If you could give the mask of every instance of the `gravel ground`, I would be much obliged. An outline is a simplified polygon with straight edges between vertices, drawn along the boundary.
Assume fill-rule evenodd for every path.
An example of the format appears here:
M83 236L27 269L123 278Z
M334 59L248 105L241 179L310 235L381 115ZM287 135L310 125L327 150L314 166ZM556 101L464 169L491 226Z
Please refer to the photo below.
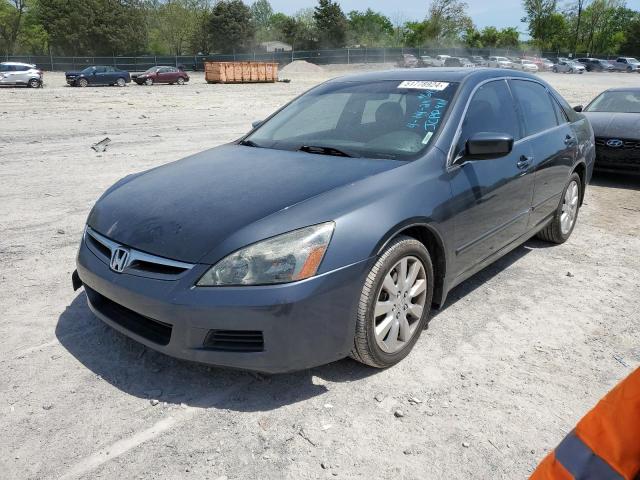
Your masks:
M294 374L269 377L207 367L176 360L146 349L105 326L88 311L83 292L72 292L70 278L84 221L94 201L109 185L126 174L147 169L237 138L250 124L316 83L356 67L331 67L317 74L291 73L292 82L260 85L207 85L198 73L186 86L69 89L61 74L47 73L45 89L0 89L0 442L0 475L7 479L94 478L291 478L524 478L602 395L640 363L640 191L640 180L618 176L597 176L589 188L574 234L566 244L554 247L532 240L454 290L406 361L386 371L371 370L349 360ZM590 73L583 75L542 74L573 104L586 102L606 87L639 84L639 75ZM113 141L105 153L95 153L89 146L107 136Z

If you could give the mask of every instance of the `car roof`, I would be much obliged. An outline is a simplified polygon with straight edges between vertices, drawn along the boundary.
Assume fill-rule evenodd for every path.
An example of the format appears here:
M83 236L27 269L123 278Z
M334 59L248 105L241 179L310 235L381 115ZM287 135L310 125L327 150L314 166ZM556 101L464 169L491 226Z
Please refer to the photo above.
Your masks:
M36 65L27 63L19 62L0 62L0 64L4 65L8 65L23 66L36 67L34 66Z
M636 92L640 93L640 87L618 87L614 88L611 88L604 91L601 93L614 92Z
M508 77L538 78L528 73L517 71L509 71L507 72L503 69L489 68L477 69L459 68L420 68L408 70L401 69L362 73L343 76L331 80L328 82L363 82L386 81L429 81L452 82L462 82L468 79L480 81L496 77Z

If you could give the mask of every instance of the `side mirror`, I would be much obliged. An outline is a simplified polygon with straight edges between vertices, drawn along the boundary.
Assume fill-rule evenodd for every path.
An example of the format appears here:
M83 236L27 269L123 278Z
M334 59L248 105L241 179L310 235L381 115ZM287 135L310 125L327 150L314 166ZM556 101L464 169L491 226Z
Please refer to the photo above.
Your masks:
M583 111L583 107L582 105L578 105L573 107L573 110L577 112L581 112Z
M480 132L473 135L466 143L466 156L479 160L488 159L504 156L510 153L513 149L514 139L511 135L489 132Z
M258 120L253 122L252 123L252 128L255 129L262 125L264 122L264 120Z

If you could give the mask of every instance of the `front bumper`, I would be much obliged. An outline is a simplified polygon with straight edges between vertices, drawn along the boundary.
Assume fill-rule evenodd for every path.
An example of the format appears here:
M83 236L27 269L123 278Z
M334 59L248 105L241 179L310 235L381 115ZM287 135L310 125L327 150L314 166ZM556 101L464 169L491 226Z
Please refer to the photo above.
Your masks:
M85 288L90 309L108 325L148 347L174 357L214 365L273 373L300 370L324 364L346 357L352 349L356 315L362 286L373 258L303 281L273 286L195 288L194 284L209 266L198 265L184 277L174 281L160 280L123 273L116 273L90 250L83 240L77 258L77 274ZM215 338L226 340L216 342Z

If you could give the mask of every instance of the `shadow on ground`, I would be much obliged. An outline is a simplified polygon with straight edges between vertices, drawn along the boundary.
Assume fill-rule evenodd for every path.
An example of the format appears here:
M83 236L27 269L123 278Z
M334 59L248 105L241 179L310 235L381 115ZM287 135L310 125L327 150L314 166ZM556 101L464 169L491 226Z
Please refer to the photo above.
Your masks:
M605 187L622 188L632 190L640 190L640 175L631 175L623 173L617 173L601 172L595 171L590 183L592 185Z
M156 399L162 402L208 408L221 408L239 411L267 411L313 398L326 392L325 382L345 382L356 381L379 372L351 360L347 359L324 366L295 373L269 376L207 366L170 357L152 350L132 340L109 327L94 316L87 306L85 293L81 292L60 316L56 328L56 338L77 360L94 373L125 393L142 398ZM216 392L231 388L236 383L249 384L230 397L216 397Z

